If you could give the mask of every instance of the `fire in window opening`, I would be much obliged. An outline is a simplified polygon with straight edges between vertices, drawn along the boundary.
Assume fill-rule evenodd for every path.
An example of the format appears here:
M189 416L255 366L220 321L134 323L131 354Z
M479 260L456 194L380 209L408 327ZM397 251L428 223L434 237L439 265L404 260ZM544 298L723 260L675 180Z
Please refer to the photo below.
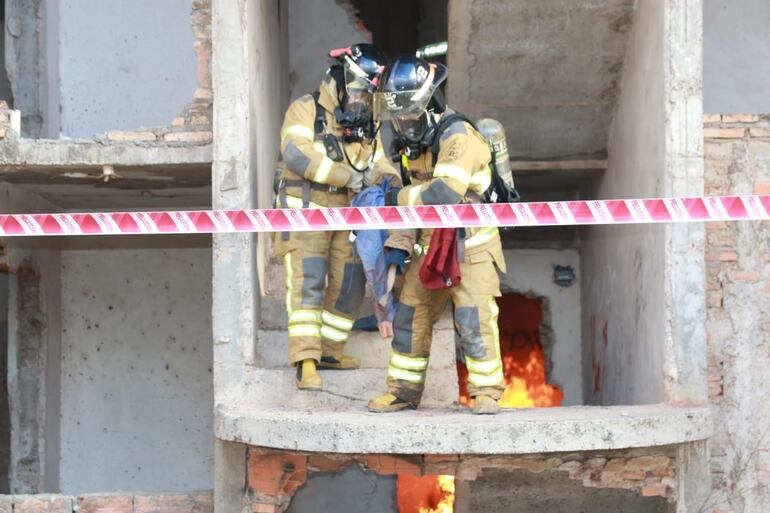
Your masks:
M503 408L555 407L562 404L564 393L560 387L547 383L546 355L543 349L541 327L543 319L543 300L510 292L496 299L500 311L498 322L500 337L500 348L506 388L499 402ZM466 406L472 406L472 400L468 395L467 384L468 372L464 363L457 361L457 368L460 397L459 403Z
M406 474L399 474L397 482L397 500L399 513L450 513L454 512L455 488L455 478L451 475L429 475L418 477Z

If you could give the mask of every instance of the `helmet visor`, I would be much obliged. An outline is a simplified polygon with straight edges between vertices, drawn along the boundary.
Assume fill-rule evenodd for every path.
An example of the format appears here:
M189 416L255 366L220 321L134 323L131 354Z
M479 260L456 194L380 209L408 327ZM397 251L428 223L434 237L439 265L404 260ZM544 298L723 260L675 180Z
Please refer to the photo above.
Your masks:
M393 92L379 92L374 94L374 115L379 119L388 119L393 120L397 118L412 114L419 115L426 109L431 98L431 94L424 89Z
M373 82L364 70L351 60L347 59L344 66L345 86L347 93L349 94L360 91L364 91L370 94L376 90L376 83Z

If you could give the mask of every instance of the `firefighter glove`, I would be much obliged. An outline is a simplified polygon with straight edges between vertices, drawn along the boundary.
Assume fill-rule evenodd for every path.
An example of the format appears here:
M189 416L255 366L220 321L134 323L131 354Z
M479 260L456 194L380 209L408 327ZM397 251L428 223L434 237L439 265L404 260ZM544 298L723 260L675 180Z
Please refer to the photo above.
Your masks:
M363 173L352 171L345 186L347 188L355 193L361 192L363 185L364 181L364 177Z
M408 256L407 252L401 249L389 248L386 254L387 263L390 265L395 265L399 274L403 274L405 269L406 264L406 260Z
M402 188L394 187L389 189L385 195L385 206L398 206L398 195Z

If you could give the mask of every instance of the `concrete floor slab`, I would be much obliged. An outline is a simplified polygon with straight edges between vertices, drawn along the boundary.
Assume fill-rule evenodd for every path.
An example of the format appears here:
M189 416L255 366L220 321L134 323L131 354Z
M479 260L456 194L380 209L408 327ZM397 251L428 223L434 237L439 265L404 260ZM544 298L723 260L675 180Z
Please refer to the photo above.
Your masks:
M496 416L476 416L461 408L424 409L387 414L368 413L363 407L314 407L310 403L300 408L259 405L217 408L215 419L215 434L220 439L257 446L299 451L346 453L445 454L516 454L620 449L678 444L708 438L712 431L709 407L685 407L666 405L621 406L613 407L575 407L505 411Z

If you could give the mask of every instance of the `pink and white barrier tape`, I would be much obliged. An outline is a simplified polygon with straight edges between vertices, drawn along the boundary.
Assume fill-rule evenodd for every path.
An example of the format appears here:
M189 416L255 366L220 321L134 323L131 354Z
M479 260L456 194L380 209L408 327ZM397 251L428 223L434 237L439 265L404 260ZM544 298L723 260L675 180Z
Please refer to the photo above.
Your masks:
M770 220L770 195L680 198L572 201L501 204L468 204L444 206L278 209L90 213L70 214L24 214L0 215L0 236L49 236L263 232L277 232L416 228L506 226L597 225L756 220Z

